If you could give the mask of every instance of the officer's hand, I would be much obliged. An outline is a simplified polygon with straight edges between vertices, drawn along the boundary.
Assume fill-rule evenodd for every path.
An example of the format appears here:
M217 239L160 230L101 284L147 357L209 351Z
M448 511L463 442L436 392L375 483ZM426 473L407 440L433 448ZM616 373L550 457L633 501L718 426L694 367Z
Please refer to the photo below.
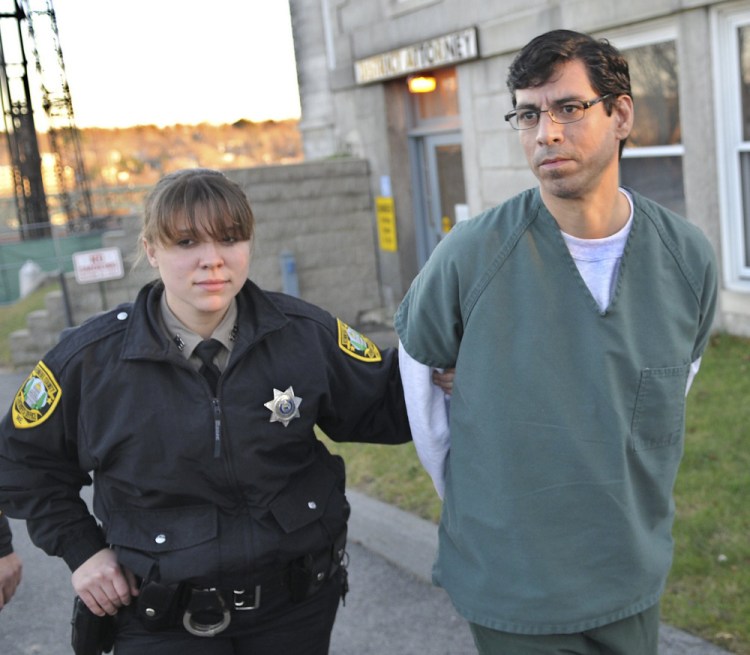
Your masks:
M455 371L454 367L449 369L444 369L442 372L437 369L432 370L432 382L443 390L443 392L449 395L452 394L454 377L455 377Z
M22 574L22 564L20 559L15 553L11 553L6 556L0 558L0 610L11 600L21 580Z
M107 614L114 615L119 608L130 603L132 596L138 595L138 590L135 577L132 573L119 565L115 553L111 550L107 548L101 550L87 560L73 572L71 580L76 592L91 611L98 616L103 616Z

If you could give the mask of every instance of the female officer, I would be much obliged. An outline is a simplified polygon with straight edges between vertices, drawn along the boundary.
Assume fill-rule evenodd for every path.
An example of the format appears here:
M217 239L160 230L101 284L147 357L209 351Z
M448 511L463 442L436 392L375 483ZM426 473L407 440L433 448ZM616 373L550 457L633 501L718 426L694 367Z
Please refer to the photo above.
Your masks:
M219 172L194 168L168 175L156 185L146 202L142 240L148 262L159 272L160 281L145 285L134 302L98 316L71 332L39 362L19 391L0 428L0 504L10 515L26 519L33 541L51 555L61 556L71 568L74 590L94 615L115 617L115 654L326 654L338 603L347 586L342 561L349 508L344 493L344 465L314 436L316 423L331 439L396 444L410 439L395 351L380 351L370 340L322 310L296 298L262 291L247 278L255 219L243 191ZM93 516L78 494L83 484L90 484L94 472Z

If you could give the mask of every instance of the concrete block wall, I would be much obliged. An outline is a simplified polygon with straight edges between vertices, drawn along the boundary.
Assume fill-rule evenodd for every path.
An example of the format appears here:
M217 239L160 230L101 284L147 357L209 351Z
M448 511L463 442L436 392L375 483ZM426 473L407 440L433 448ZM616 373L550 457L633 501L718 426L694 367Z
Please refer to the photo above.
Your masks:
M374 219L374 200L370 191L369 166L366 160L344 158L300 164L226 171L228 176L242 186L248 197L256 219L256 235L249 277L264 289L281 291L283 282L279 255L285 249L295 256L300 296L350 323L357 323L363 313L381 307L378 271L376 265L376 237Z
M288 250L295 258L300 297L320 306L349 323L357 325L368 317L383 315L376 258L376 238L374 222L374 202L370 190L368 162L356 159L339 159L300 164L228 170L224 173L239 184L247 194L256 219L256 233L249 277L263 289L284 291L280 253ZM103 238L103 247L118 246L122 253L126 274L123 279L83 285L78 284L72 274L66 275L65 282L72 323L78 325L90 316L134 299L142 285L157 275L144 259L136 264L141 217L134 215L123 219L119 230L108 233ZM10 340L13 365L20 368L34 365L57 341L67 322L65 296L61 290L47 294L44 308L27 316L27 327L12 334Z

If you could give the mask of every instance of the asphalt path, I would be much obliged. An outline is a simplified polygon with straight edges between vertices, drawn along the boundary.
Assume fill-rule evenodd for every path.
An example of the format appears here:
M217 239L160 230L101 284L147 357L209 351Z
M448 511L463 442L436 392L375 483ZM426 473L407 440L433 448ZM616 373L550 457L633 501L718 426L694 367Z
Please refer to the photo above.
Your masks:
M352 507L348 544L350 590L344 606L340 606L332 637L330 655L475 655L476 651L466 623L454 610L444 591L428 582L436 545L437 530L433 524L352 490L349 496ZM15 549L23 561L23 580L14 598L0 614L0 655L70 655L70 622L73 595L69 571L62 560L48 556L30 543L23 521L11 520ZM660 655L723 655L724 651L681 631L663 625L660 634ZM5 412L25 375L19 372L0 371L0 414Z

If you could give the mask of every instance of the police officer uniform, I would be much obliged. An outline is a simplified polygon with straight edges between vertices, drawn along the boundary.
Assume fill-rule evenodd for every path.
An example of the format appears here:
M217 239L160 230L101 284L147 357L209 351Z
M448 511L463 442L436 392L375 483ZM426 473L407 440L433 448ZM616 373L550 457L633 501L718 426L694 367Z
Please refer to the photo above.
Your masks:
M203 364L193 355L195 335L183 332L165 307L161 281L144 286L135 302L95 317L70 333L46 355L23 384L0 428L0 504L13 516L26 519L32 540L49 554L62 557L73 571L106 545L116 550L118 561L142 581L141 594L117 615L117 630L146 637L154 631L183 642L180 652L207 652L208 637L240 639L268 628L275 633L256 653L327 653L329 632L345 581L342 563L349 506L344 494L345 476L342 458L330 454L314 432L316 424L333 440L397 444L410 439L395 350L380 351L373 342L321 309L285 294L265 292L248 280L215 334L224 345L212 362L223 368L215 390L198 369ZM323 624L319 647L279 641L289 616ZM78 494L82 485L90 484L94 475L94 518Z

